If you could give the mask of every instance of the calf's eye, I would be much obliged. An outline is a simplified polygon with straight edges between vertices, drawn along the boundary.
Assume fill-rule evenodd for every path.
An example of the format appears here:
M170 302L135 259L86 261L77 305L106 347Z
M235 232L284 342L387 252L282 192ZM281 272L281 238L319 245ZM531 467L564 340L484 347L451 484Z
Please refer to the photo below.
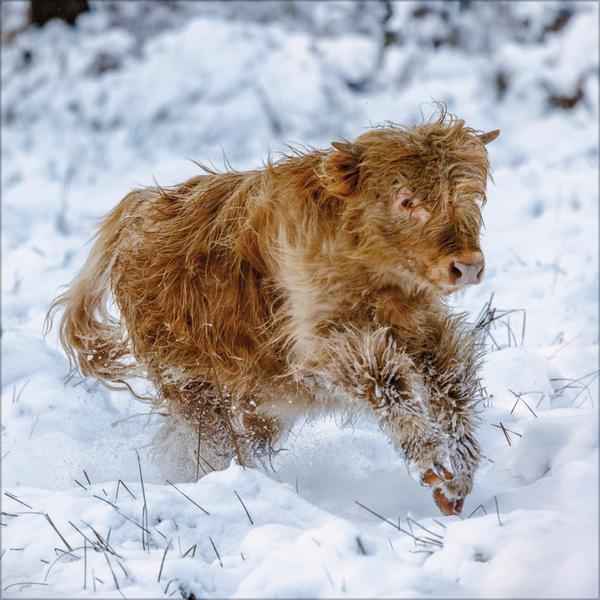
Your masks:
M394 202L394 208L397 213L402 213L409 217L419 222L424 223L430 218L430 212L411 197L404 196L404 193L399 193Z

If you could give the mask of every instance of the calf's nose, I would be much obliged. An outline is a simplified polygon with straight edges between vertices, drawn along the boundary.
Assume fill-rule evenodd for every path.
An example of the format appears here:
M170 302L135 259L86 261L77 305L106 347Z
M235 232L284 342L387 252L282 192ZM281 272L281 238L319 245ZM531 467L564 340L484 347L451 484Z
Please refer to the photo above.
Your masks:
M478 256L470 260L451 260L449 272L451 282L455 285L460 286L472 284L478 284L481 280L483 275L485 262L483 257L480 253Z

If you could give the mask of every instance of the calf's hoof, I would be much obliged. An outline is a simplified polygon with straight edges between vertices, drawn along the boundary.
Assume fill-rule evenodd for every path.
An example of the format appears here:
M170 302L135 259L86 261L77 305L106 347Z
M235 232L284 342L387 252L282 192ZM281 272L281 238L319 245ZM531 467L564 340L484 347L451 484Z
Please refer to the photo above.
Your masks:
M437 487L445 481L451 480L454 476L454 475L448 468L443 465L435 462L432 467L431 467L421 474L420 481L421 485L431 487Z
M464 502L464 498L460 497L452 497L448 498L443 492L441 488L436 488L433 492L434 501L441 513L447 516L460 514L462 510Z

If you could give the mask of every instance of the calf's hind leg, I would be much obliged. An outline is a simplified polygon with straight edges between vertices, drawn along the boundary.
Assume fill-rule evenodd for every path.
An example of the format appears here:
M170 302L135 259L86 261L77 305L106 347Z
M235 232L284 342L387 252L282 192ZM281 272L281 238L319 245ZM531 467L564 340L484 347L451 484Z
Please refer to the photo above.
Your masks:
M246 466L256 466L262 457L271 453L274 445L281 432L281 425L278 420L259 411L251 398L235 398L228 394L220 394L217 388L205 380L191 379L182 383L162 382L160 386L162 396L166 401L172 418L184 421L187 428L193 430L193 438L188 445L193 445L194 461L202 465L201 472L226 468L234 458Z

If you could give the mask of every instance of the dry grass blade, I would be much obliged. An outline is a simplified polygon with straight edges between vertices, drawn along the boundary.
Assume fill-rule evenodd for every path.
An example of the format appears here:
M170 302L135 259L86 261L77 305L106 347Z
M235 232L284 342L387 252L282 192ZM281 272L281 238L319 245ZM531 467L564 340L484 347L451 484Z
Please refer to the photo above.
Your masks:
M99 550L105 550L117 557L122 558L108 543L108 539L104 539L94 527L84 521L82 521L85 525L91 529L98 541L97 546ZM109 532L110 535L110 529Z
M593 408L594 406L593 400L589 390L589 386L595 381L598 376L598 370L588 382L584 384L582 382L580 391L578 392L572 400L573 404L583 392L586 392L588 398ZM581 403L577 405L577 408L581 407L587 398L585 398Z
M163 592L166 595L169 589L171 584L177 580L178 579L174 578L168 581Z
M152 533L142 525L141 525L131 518L126 515L115 505L111 502L99 496L95 495L93 497L102 501L108 504L120 514L121 516L141 529L142 529L145 534L149 535Z
M88 488L87 488L76 479L73 479L74 482L81 487L84 491L88 491Z
M221 567L223 567L223 564L220 555L214 542L210 536L209 535L209 539L213 548L214 551L219 561Z
M88 483L88 485L91 485L91 481L85 469L82 469L83 472L86 479Z
M21 585L22 586L26 586L37 585L46 586L49 584L42 582L20 582L12 584L11 584L3 588L3 592L12 587L13 587Z
M335 585L333 580L329 572L326 567L323 567L325 574L331 586L335 588Z
M142 518L142 546L144 550L148 547L148 551L150 550L148 541L145 537L144 533L150 531L148 530L147 503L145 489L141 464L141 460L138 451L136 450L136 454L139 470L142 493L143 497Z
M497 498L497 496L494 496L496 512L497 514L497 518L500 526L502 526L502 522L501 521L499 508Z
M419 538L419 542L427 544L436 545L440 547L443 547L443 542L437 539L429 537L430 536L424 536Z
M481 457L490 462L492 463L496 462L492 459L491 459L482 453L481 452Z
M83 589L86 590L87 588L87 543L84 537L84 578Z
M196 453L196 481L200 480L199 479L199 473L201 465L200 464L200 458L201 436L201 416L198 423L198 433ZM204 468L201 469L204 471Z
M87 541L94 549L98 545L94 542L83 533L73 522L69 521L67 522L82 536L84 540L84 545Z
M33 507L21 500L15 495L9 492L4 492L5 495L15 501L19 503L32 510L33 510Z
M123 486L133 499L137 499L135 495L134 495L125 483L120 479L119 478L116 492L115 501L117 501L118 500L119 492L120 487Z
M593 407L594 405L592 396L589 390L589 386L595 381L599 374L599 370L595 370L576 379L570 378L553 378L549 380L552 382L567 382L554 390L556 395L561 395L566 389L576 389L580 391L571 399L571 403L574 403L579 397L579 396L585 392L588 396L576 407L579 408L588 398ZM585 380L591 377L591 379L586 382Z
M217 470L207 459L200 455L197 455L197 456L201 461L207 465L210 470L214 472L215 471ZM203 467L203 471L205 472L206 475L206 472Z
M55 551L58 555L56 559L51 563L49 563L49 566L44 577L44 581L47 581L50 573L54 566L60 561L66 557L69 557L75 559L75 561L79 560L82 558L70 552L66 552L59 548L55 548ZM83 549L83 546L73 549L76 551Z
M47 513L43 513L46 520L54 530L68 549L70 551L72 551L72 548L57 528Z
M409 517L407 517L407 522L411 522L431 535L441 539L443 538L443 536L434 532L433 532L415 520Z
M357 535L355 539L356 539L357 544L359 552L361 555L366 556L368 554L360 538L361 537Z
M505 347L512 347L514 341L515 346L519 345L517 339L510 322L510 316L514 314L521 314L521 336L520 345L523 345L526 332L526 313L525 309L509 309L511 310L498 309L492 306L494 295L492 292L488 301L484 304L475 321L474 329L482 334L484 340L489 337L497 351ZM507 329L507 345L501 346L496 340L491 331L499 320Z
M235 489L234 493L240 502L249 520L251 525L255 524L254 523L246 506L239 495Z
M235 450L238 462L244 470L245 466L239 446L237 438L230 416L229 408L225 402L221 387L214 365L212 365L212 370L215 380L216 387L218 392L221 403L222 414L223 414L227 423Z
M168 544L166 547L161 560L157 581L160 582L165 561L166 557L167 554L171 546L171 544L172 540L169 540Z
M548 357L548 359L550 359L557 355L556 354L562 350L570 344L577 339L583 335L580 333L575 336L568 341L564 343L554 352L550 355Z
M17 403L20 399L24 391L27 386L31 381L32 380L28 380L22 387L18 393L17 395L16 390L16 384L13 388L12 403Z
M514 405L510 412L512 415L519 401L523 403L533 415L537 419L537 415L529 405L522 397L523 393L517 393L512 390L509 387L508 391L516 397L516 400Z
M189 501L201 510L207 515L210 515L210 513L191 498L171 482L168 479L167 482L170 485Z
M513 446L512 445L510 438L506 429L504 425L500 422L500 425L499 425L501 429L504 434L509 446Z
M182 556L182 558L184 558L191 552L193 552L192 557L196 556L195 555L195 551L197 546L197 544L193 544Z
M355 500L355 503L360 507L378 518L383 521L387 523L396 529L404 533L410 537L416 540L418 539L414 534L404 529L371 509L367 507L361 503Z
M122 598L126 598L121 590L115 573L113 569L107 554L106 553L102 547L101 549L107 563L117 589Z
M504 434L509 446L512 446L511 440L509 434L509 432L513 434L518 436L520 439L522 436L522 434L516 432L504 426L503 422L499 422L499 424L489 424L493 427L495 427L501 429Z
M488 514L486 509L485 508L482 504L479 504L467 517L468 519L475 515L476 512L481 509L484 513L486 515Z

